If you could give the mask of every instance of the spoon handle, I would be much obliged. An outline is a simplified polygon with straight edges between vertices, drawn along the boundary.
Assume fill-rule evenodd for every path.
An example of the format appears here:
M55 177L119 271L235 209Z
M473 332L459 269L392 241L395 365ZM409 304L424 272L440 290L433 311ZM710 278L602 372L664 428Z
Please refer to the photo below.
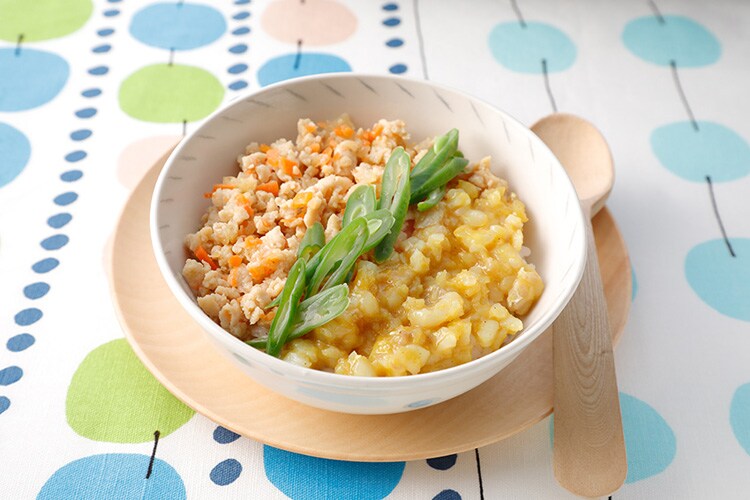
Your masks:
M554 391L554 472L559 483L571 492L588 497L605 496L618 489L624 482L628 470L613 355L612 342L595 243L589 215L586 212L587 259L581 283L567 306L553 325L553 343L555 382Z

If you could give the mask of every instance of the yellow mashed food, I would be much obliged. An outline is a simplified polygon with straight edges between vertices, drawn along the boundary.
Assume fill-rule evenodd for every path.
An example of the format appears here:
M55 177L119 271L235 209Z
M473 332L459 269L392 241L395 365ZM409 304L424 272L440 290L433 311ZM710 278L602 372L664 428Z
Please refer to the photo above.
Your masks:
M425 213L411 207L391 258L378 265L368 253L359 262L350 284L350 306L340 317L285 345L280 358L295 364L341 374L367 376L396 376L422 373L459 365L495 351L524 328L521 320L541 294L544 285L536 269L524 259L523 226L527 220L524 205L490 169L490 158L483 158L450 183L444 199ZM212 201L198 231L187 236L186 245L191 254L182 271L203 310L230 333L244 340L265 336L274 313L264 309L281 291L306 229L319 221L325 226L327 241L340 230L347 197L359 183L379 186L383 170L392 150L403 145L415 164L432 144L431 138L413 145L403 122L381 120L368 129L356 129L346 115L334 121L318 123L300 119L296 141L281 139L270 145L251 143L239 160L239 175L225 178L208 194Z

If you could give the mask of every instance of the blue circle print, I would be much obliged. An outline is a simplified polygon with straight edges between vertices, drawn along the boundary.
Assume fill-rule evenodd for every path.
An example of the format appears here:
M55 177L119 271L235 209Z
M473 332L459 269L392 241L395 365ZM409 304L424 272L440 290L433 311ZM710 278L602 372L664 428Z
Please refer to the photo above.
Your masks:
M44 239L39 244L46 250L57 250L65 246L69 242L69 238L63 234L57 234Z
M39 261L32 265L32 269L35 273L42 274L49 272L56 268L59 264L59 260L52 258L46 258Z
M0 414L1 414L7 410L10 406L10 401L7 397L3 396L0 396Z
M28 326L35 323L41 319L43 315L42 311L36 308L28 308L18 312L14 318L15 323L20 326Z
M16 366L11 366L0 370L0 386L7 386L12 384L16 382L21 379L23 375L23 371L20 367Z
M489 47L496 60L508 69L523 73L543 73L542 60L546 60L547 72L557 72L565 70L572 66L575 61L577 51L575 46L568 36L557 28L548 24L537 22L527 22L525 28L519 22L507 22L496 25L489 35Z
M623 423L623 427L628 459L628 469L626 483L631 483L660 473L673 461L676 451L676 441L674 433L665 420L649 405L641 400L620 392L620 399Z
M241 54L247 51L248 47L246 44L238 44L233 46L228 49L230 53L237 54Z
M90 118L96 115L97 111L95 108L82 108L84 109L77 110L75 113L76 116L80 118L84 118L85 119Z
M261 86L266 86L281 81L297 77L323 73L340 72L350 72L351 68L349 64L341 58L335 55L320 53L302 53L299 57L295 54L289 54L273 58L266 62L258 71L257 77Z
M9 339L6 344L7 349L12 352L20 352L28 348L35 343L35 338L31 335L27 333L23 333L14 336Z
M2 158L2 168L0 168L0 187L9 183L19 175L27 165L31 152L31 147L29 141L23 133L11 126L4 123L0 122L0 158ZM0 79L0 87L2 86L1 77Z
M406 65L399 63L398 64L392 65L389 69L390 72L394 74L400 74L405 73L408 69Z
M228 85L228 88L232 90L240 90L247 87L248 85L246 81L242 80L238 80L238 81L233 82Z
M730 238L730 243L735 254L733 258L723 239L716 239L702 243L694 247L688 252L685 262L685 272L689 284L701 300L717 311L733 318L750 322L750 238Z
M99 96L102 92L100 89L96 88L90 88L92 89L88 89L81 92L81 95L87 98L91 98Z
M750 148L745 140L729 128L713 122L699 121L697 132L690 122L679 122L663 126L655 130L651 136L651 146L659 161L669 170L687 180L698 182L705 182L705 176L709 174L714 182L732 181L750 173Z
M213 439L217 442L221 444L227 444L236 441L240 436L236 433L225 428L220 426L218 426L213 433Z
M439 470L447 470L451 468L455 465L457 458L456 454L446 456L427 459L427 463L431 468Z
M79 170L71 170L65 172L60 175L60 179L65 182L74 182L80 179L84 174Z
M402 46L404 43L403 39L397 38L392 38L387 41L386 44L388 47L395 48Z
M278 489L293 500L315 500L321 498L335 498L341 500L372 500L385 498L394 489L400 480L405 466L405 462L379 463L349 462L310 457L282 450L264 445L264 465L267 478Z
M223 486L230 484L238 478L242 471L242 465L235 459L230 458L218 463L211 471L209 476L212 482L218 485Z
M130 32L135 38L148 45L165 49L188 50L207 45L218 39L226 31L226 23L221 13L212 7L197 4L169 2L152 4L138 11L133 17L130 27Z
M73 203L77 200L78 196L75 192L67 192L59 195L54 198L53 202L57 205L61 206L65 206L69 205Z
M92 135L92 131L87 129L82 129L74 131L70 135L71 139L75 141L80 141L84 140L88 138Z
M239 27L232 31L232 35L233 35L237 36L246 34L250 32L250 28L248 27Z
M88 71L89 74L96 76L106 75L109 71L109 68L106 66L95 66L97 67L90 68Z
M0 48L0 111L20 111L36 107L46 103L54 98L63 88L69 76L69 67L66 61L58 55L48 52L23 47L17 55L15 48Z
M450 489L443 490L434 497L433 496L433 500L463 500L460 494L454 490Z
M26 286L23 290L24 296L29 299L34 300L38 299L42 297L48 293L50 289L50 285L44 282L37 282Z
M736 390L731 402L730 409L730 423L735 436L739 443L746 453L750 454L750 383L741 386Z
M161 459L154 459L150 477L145 479L149 467L150 457L142 454L101 454L74 460L56 471L46 482L37 496L37 500L55 500L65 498L71 499L75 498L137 500L185 500L186 493L183 481L173 467Z
M662 66L669 66L673 60L679 67L698 67L708 65L717 61L721 54L721 47L719 41L707 30L701 25L686 17L668 15L663 17L664 22L653 16L642 17L629 22L626 26L622 36L624 44L634 54L644 60Z

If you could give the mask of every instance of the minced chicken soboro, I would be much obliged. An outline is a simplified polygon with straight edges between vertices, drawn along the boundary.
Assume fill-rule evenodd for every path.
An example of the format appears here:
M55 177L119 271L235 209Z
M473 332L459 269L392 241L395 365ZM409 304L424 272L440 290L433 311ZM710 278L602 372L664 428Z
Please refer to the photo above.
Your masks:
M527 219L524 205L490 169L490 158L484 158L449 183L446 195L435 207L422 213L411 207L391 258L377 265L370 252L360 259L350 284L350 306L340 317L285 345L280 358L295 364L341 374L367 376L397 376L428 372L459 365L493 352L511 340L524 327L521 320L542 293L543 282L535 267L524 259L523 226ZM340 230L348 194L359 184L375 185L378 192L384 167L393 149L403 145L415 164L432 144L432 138L413 144L402 120L380 120L369 129L356 129L347 115L328 122L298 121L296 142L281 138L270 145L251 143L239 158L240 173L225 178L205 195L212 201L199 230L185 238L190 255L182 272L204 312L231 334L245 341L266 335L276 309L264 309L281 292L289 269L296 260L298 246L307 228L321 221L327 241Z

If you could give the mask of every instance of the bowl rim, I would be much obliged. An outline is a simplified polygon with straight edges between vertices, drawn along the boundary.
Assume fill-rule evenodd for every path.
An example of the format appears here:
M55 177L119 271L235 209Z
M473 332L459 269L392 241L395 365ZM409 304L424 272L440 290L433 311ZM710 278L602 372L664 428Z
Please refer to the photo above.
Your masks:
M551 325L571 299L581 280L587 256L585 218L579 202L575 204L573 217L580 229L577 233L578 247L582 249L575 257L571 269L574 279L570 281L571 285L562 291L531 329L524 328L514 340L491 353L463 364L431 372L410 375L379 377L363 377L342 375L300 366L266 354L252 347L233 335L209 318L180 284L168 264L158 230L159 194L167 180L168 173L184 148L206 129L217 117L244 101L289 85L319 80L363 78L376 79L428 86L433 89L453 93L473 102L479 103L519 126L527 137L550 154L553 168L559 169L568 192L578 199L574 186L563 166L544 142L525 125L514 117L490 102L459 89L427 80L393 75L355 72L333 72L311 75L282 81L257 89L244 91L220 106L212 113L201 121L199 126L183 138L168 157L158 176L152 195L149 214L150 235L155 258L161 273L173 295L188 314L200 324L202 328L221 344L233 344L250 359L270 369L275 373L286 372L294 379L305 380L314 379L323 386L364 390L371 389L389 389L397 386L414 384L431 385L441 383L447 378L463 378L483 370L499 356L516 356Z

